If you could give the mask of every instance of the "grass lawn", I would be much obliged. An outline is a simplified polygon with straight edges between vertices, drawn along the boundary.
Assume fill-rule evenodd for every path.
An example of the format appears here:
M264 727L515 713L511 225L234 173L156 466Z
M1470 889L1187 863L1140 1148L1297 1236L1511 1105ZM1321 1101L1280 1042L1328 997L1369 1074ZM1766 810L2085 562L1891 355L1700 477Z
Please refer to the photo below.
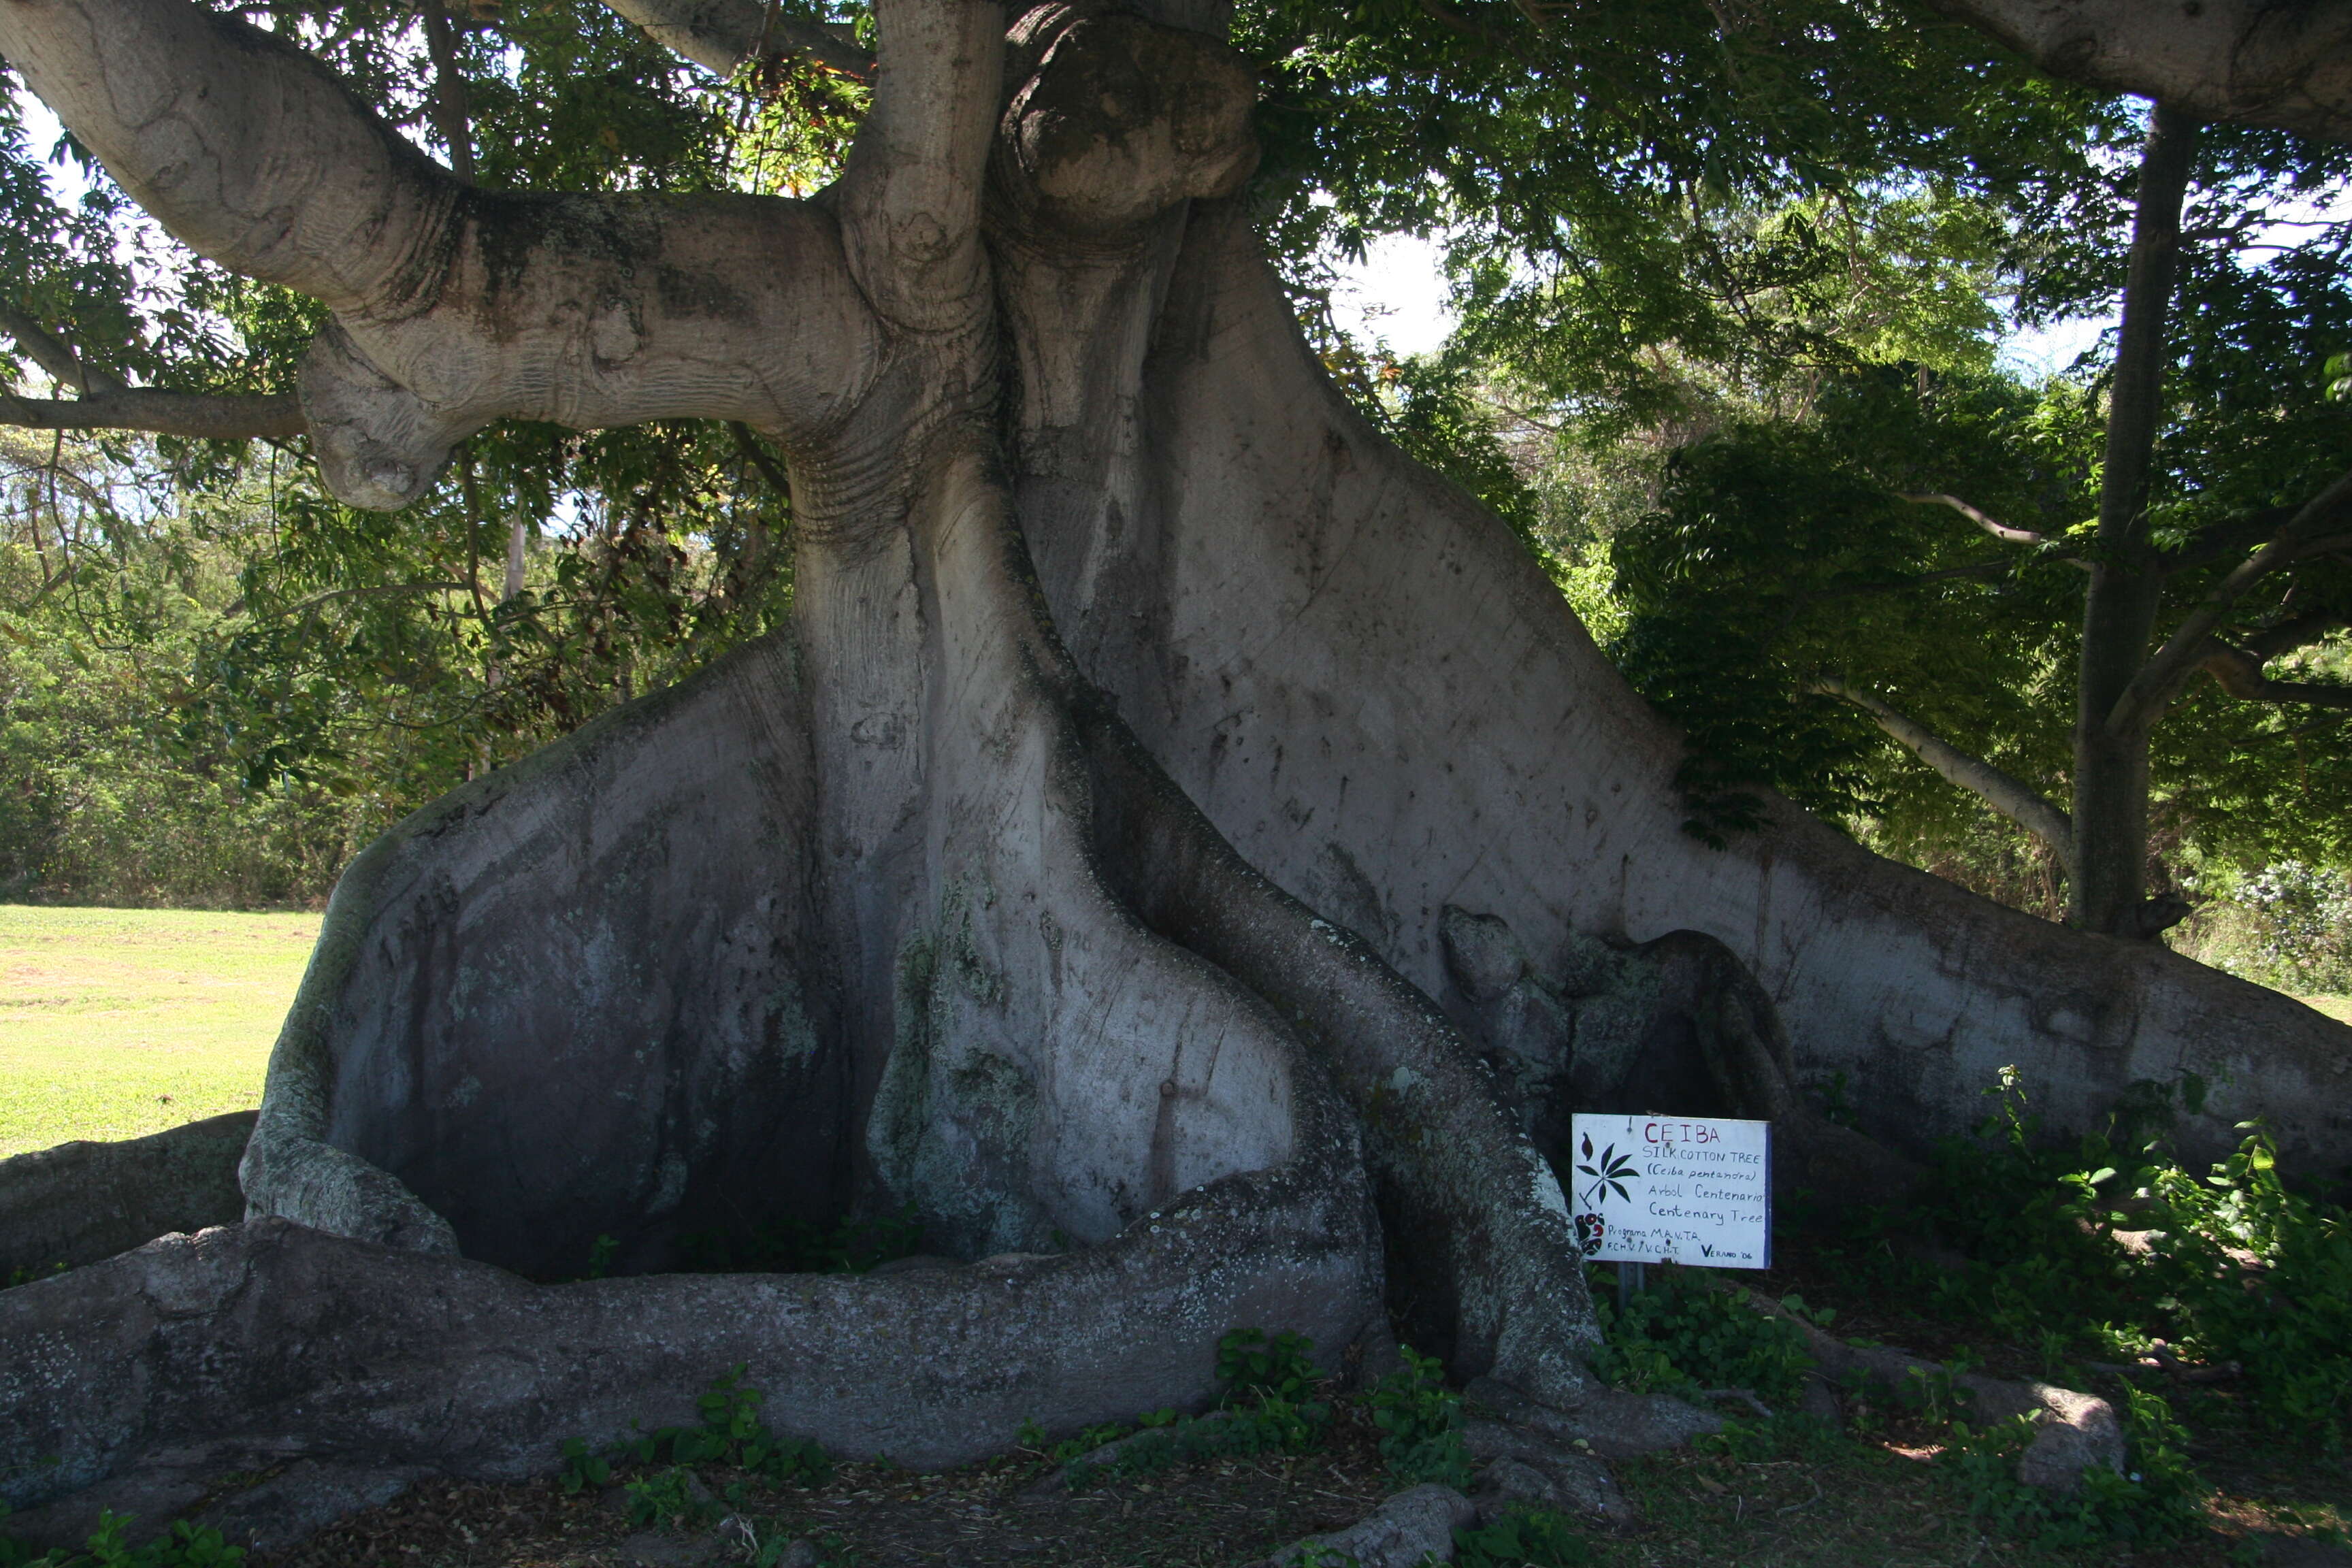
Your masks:
M189 1121L257 1105L267 1058L319 929L319 915L0 906L0 1158L74 1139L112 1140L137 1137Z
M2315 995L2298 998L2308 1005L2342 1022L2352 1024L2352 996L2341 995Z

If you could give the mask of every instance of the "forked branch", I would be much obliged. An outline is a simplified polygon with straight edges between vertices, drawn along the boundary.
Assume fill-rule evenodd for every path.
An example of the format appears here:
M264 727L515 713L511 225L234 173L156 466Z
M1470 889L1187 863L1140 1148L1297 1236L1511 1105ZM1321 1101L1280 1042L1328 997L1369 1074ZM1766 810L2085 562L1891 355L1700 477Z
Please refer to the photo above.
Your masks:
M124 429L182 437L223 439L292 437L307 427L297 399L289 395L200 394L131 387L111 373L89 365L73 349L25 312L0 304L0 328L53 380L83 395L74 399L33 399L0 393L0 425L47 430Z
M386 304L429 293L437 280L436 243L458 187L450 177L360 105L322 66L285 39L181 0L0 0L0 52L141 205L190 247L245 275L296 289L341 311Z
M847 272L834 221L798 204L752 197L520 196L479 192L454 179L368 110L320 64L285 40L183 0L0 0L0 50L148 209L193 248L236 270L310 294L336 311L301 366L299 416L284 402L195 405L143 393L111 405L18 406L26 424L111 425L212 435L310 430L331 489L353 504L395 510L425 493L462 439L497 418L521 416L587 428L674 417L740 418L785 437L834 416L868 384L877 360L871 311ZM931 104L901 110L909 145L948 148ZM917 34L937 11L965 23L995 8L965 0L945 7L910 3ZM892 209L957 214L951 202L925 198ZM922 96L926 39L918 37L910 88ZM989 70L976 45L959 57L974 81ZM976 257L976 193L961 231ZM931 231L902 222L891 232L911 244Z
M73 349L31 316L8 305L0 304L0 332L5 332L51 379L81 394L121 390L127 384L113 374L88 365Z
M2352 471L2348 471L2294 513L2278 531L2222 580L2186 617L2133 679L2105 720L2110 733L2124 733L2152 719L2210 655L2214 633L2227 614L2260 579L2330 542L2342 525L2352 521Z
M2282 681L2270 679L2264 671L2268 661L2284 653L2316 643L2347 624L2344 616L2320 612L2273 626L2234 646L2218 637L2209 639L2202 666L2228 695L2244 700L2352 710L2352 687L2312 682Z
M1968 791L2047 845L2071 876L2075 858L2074 837L2071 816L2015 776L1948 743L1926 727L1870 693L1836 678L1819 677L1810 683L1811 692L1838 698L1866 712L1877 726L1949 782Z

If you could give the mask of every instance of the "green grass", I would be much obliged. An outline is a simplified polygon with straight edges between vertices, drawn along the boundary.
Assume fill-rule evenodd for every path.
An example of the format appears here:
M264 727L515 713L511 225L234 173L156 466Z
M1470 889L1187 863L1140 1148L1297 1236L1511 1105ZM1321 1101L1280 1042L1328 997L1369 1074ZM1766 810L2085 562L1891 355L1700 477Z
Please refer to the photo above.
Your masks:
M320 928L318 915L0 906L0 1158L73 1139L112 1140L142 1136L188 1121L258 1105L266 1060Z
M2296 998L2307 1005L2342 1022L2352 1025L2352 995L2306 995Z

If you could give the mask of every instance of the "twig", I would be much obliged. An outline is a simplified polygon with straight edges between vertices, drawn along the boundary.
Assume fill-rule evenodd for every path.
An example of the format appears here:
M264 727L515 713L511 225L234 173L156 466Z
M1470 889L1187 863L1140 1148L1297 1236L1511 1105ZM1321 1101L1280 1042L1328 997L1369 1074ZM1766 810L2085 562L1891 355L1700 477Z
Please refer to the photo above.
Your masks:
M1823 1500L1823 1495L1817 1479L1812 1479L1813 1496L1798 1503L1788 1505L1775 1510L1777 1514L1784 1515L1800 1510Z

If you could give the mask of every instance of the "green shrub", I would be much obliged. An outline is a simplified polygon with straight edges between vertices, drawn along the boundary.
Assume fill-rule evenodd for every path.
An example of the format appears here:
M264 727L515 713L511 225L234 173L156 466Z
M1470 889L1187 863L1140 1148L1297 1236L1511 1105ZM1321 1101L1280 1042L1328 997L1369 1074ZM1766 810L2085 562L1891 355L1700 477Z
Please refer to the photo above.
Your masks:
M1717 1290L1702 1280L1670 1269L1659 1271L1649 1289L1633 1294L1622 1310L1597 1291L1595 1304L1605 1338L1591 1358L1594 1370L1612 1384L1633 1391L1693 1394L1708 1388L1746 1389L1770 1406L1795 1403L1812 1363L1797 1327L1758 1310L1733 1293Z
M2115 1353L2141 1353L2159 1339L2185 1360L2240 1363L2246 1414L2258 1426L2340 1447L2352 1430L2352 1231L2344 1210L2292 1190L2278 1173L2275 1145L2258 1124L2243 1124L2239 1150L2201 1176L2184 1167L2166 1144L2173 1108L2200 1109L2204 1086L2192 1077L2173 1087L2141 1085L2105 1131L2063 1144L2043 1140L2013 1068L1993 1089L2000 1106L1972 1139L1946 1142L1923 1205L1904 1216L1885 1215L1849 1237L1842 1258L1854 1287L1912 1300L1939 1317L1980 1321L1990 1331L2040 1346L2054 1374L2068 1345L2087 1340ZM1887 1244L1895 1229L1916 1230L1923 1220L1969 1258L1957 1273L1902 1260Z
M606 1483L618 1461L650 1467L667 1462L667 1469L633 1478L626 1484L632 1516L678 1518L692 1467L709 1464L775 1484L821 1485L831 1477L832 1464L824 1449L814 1442L772 1434L759 1415L764 1394L742 1383L746 1365L740 1363L715 1379L697 1400L702 1418L698 1426L662 1427L598 1453L576 1436L562 1443L560 1481L568 1493ZM730 1503L740 1501L743 1481L738 1479L724 1490Z
M2180 1447L2186 1435L2162 1397L2128 1388L2123 1417L2128 1455L2123 1474L2096 1466L2084 1471L2078 1489L2068 1495L2027 1486L2015 1478L2016 1460L2035 1435L2032 1423L2021 1416L1979 1430L1958 1422L1952 1441L1937 1459L1972 1518L2003 1533L2050 1549L2078 1548L2117 1542L2158 1545L2193 1536L2203 1528L2206 1489Z
M1126 1445L1109 1463L1095 1467L1079 1462L1084 1455L1125 1434L1121 1427L1098 1427L1045 1451L1042 1434L1024 1427L1024 1443L1060 1461L1075 1444L1079 1452L1068 1456L1070 1488L1079 1490L1105 1475L1152 1472L1181 1462L1275 1452L1303 1453L1320 1444L1331 1422L1331 1406L1318 1395L1323 1375L1311 1361L1312 1341L1288 1331L1272 1337L1255 1328L1227 1333L1220 1342L1216 1375L1224 1385L1215 1419L1179 1418L1170 1410L1138 1417L1149 1436Z
M1580 1568L1593 1561L1589 1542L1565 1516L1550 1510L1514 1509L1483 1528L1456 1530L1454 1533L1456 1568Z
M0 1568L231 1568L247 1561L245 1549L227 1544L218 1530L178 1521L144 1546L131 1548L122 1540L130 1520L110 1510L101 1511L99 1530L87 1539L86 1551L75 1553L60 1547L38 1553L17 1541L0 1532ZM0 1503L0 1524L5 1524L7 1508Z
M1421 1356L1408 1347L1401 1347L1402 1368L1380 1380L1366 1401L1381 1435L1378 1445L1391 1475L1407 1484L1437 1483L1466 1490L1471 1478L1471 1464L1460 1433L1462 1399L1444 1386L1442 1367L1435 1358Z

